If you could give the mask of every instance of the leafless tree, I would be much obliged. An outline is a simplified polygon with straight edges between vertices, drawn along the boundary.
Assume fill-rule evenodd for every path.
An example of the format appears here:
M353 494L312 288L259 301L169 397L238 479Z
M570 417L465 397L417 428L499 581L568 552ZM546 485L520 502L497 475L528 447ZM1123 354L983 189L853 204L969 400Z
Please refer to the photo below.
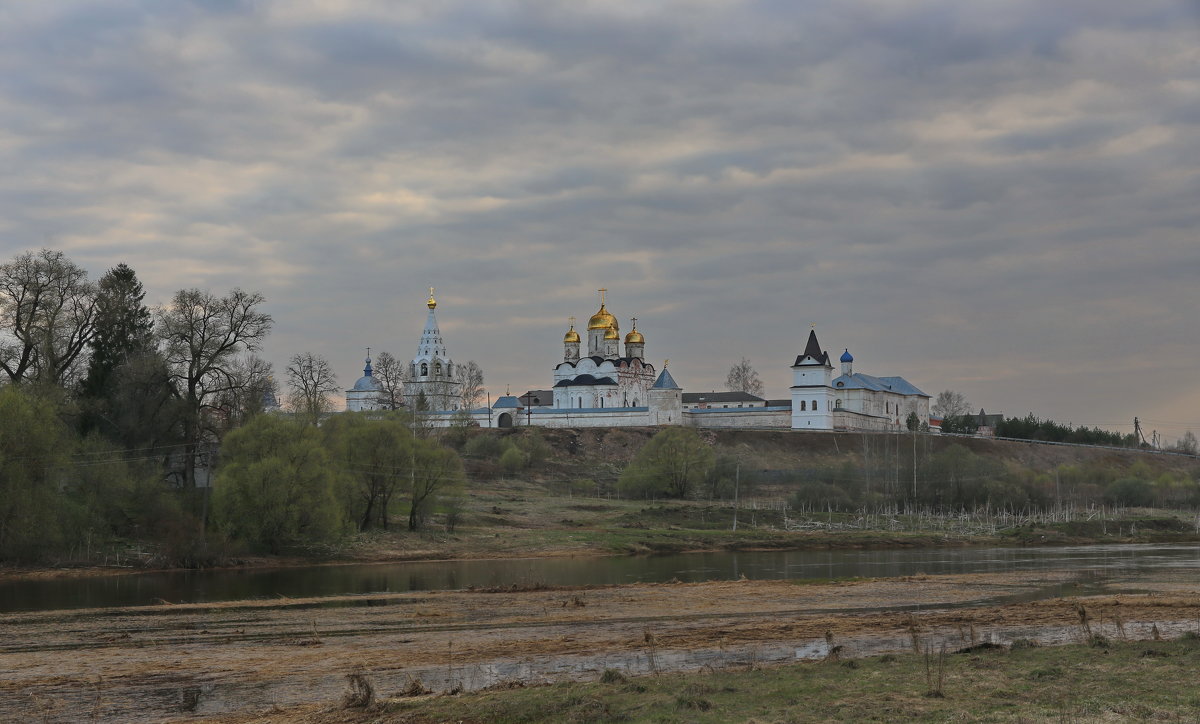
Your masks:
M463 406L466 410L475 409L480 403L484 395L484 373L476 361L472 360L463 365L461 374Z
M235 289L223 298L197 288L177 291L168 305L156 309L156 330L163 343L164 353L176 393L185 403L184 435L185 439L184 483L187 488L195 488L195 455L204 431L203 420L220 396L245 387L249 380L234 367L240 353L257 351L272 326L272 317L258 310L264 299L261 294Z
M965 396L961 393L950 390L944 390L938 394L931 408L933 413L947 419L956 418L971 412L971 407Z
M328 360L310 352L292 355L286 370L290 392L289 398L293 409L307 418L309 422L315 425L322 414L329 411L332 407L329 396L338 391L336 376Z
M402 406L404 381L406 377L405 369L406 365L388 352L382 352L377 356L373 369L373 375L381 385L381 403L388 409L397 409Z
M1196 455L1199 447L1196 435L1191 430L1187 430L1177 441L1174 449L1180 452L1192 455Z
M86 272L57 251L44 249L39 252L27 252L0 267L0 366L13 384L29 379L52 384L68 384L75 378L76 367L94 334L97 296L95 286L88 281Z
M738 391L761 397L764 391L764 386L758 374L748 359L743 357L739 362L731 367L727 375L726 384L727 389L731 391Z
M273 368L270 363L252 354L245 354L234 358L229 366L231 384L214 399L213 408L219 411L213 421L217 423L216 432L223 433L241 426L251 417L264 411L268 400L274 401L278 393L278 386L273 376Z

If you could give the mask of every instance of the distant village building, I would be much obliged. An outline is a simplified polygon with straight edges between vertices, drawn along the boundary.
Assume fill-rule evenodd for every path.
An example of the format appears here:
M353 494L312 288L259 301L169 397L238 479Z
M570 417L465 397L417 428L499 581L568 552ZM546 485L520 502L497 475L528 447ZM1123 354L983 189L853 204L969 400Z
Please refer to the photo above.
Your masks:
M430 288L427 319L405 383L405 405L434 425L447 425L466 420L485 427L541 426L554 427L593 427L679 425L712 428L745 428L823 430L903 430L910 414L915 413L921 423L929 424L929 396L900 376L876 377L853 371L854 360L847 348L840 358L841 375L835 377L828 353L821 349L814 330L792 366L791 398L770 400L743 392L684 392L664 365L661 373L645 359L646 340L633 317L630 331L621 339L618 320L609 310L602 288L599 310L588 319L585 342L572 321L563 338L563 358L554 367L552 388L499 397L490 408L463 410L462 371L450 358L436 320L437 303ZM347 411L382 409L382 387L374 377L369 356L362 376L346 394Z
M988 414L982 407L977 415L972 416L976 426L975 435L982 437L995 437L997 429L1004 419L1003 414Z
M697 393L683 393L682 398L683 410L694 409L723 408L721 409L767 407L768 403L766 399L744 392L736 391L722 392L713 391Z

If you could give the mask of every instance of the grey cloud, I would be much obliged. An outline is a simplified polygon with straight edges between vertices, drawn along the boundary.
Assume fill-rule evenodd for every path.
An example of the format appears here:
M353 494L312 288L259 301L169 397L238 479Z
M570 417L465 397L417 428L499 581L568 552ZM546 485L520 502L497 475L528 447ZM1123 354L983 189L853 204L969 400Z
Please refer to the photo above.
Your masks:
M426 285L447 289L442 323L455 356L481 359L493 385L543 386L568 314L590 315L598 286L608 286L615 314L644 318L652 358L670 357L690 386L712 388L740 350L756 360L774 395L784 394L787 357L815 321L827 346L862 349L870 373L903 374L932 390L958 385L978 404L1077 419L1123 417L1144 399L1108 388L1101 374L1077 392L1004 374L1042 359L1081 370L1124 339L1139 348L1196 335L1197 210L1196 70L1181 51L1194 43L1196 8L1173 2L926 2L915 4L763 1L679 6L618 3L385 4L306 18L303 6L284 3L81 3L25 8L0 26L0 164L12 171L0 180L0 253L59 244L96 271L128 259L161 299L181 285L264 288L279 325L267 351L277 363L301 348L328 354L349 381L358 375L363 345L407 355L421 326ZM1170 400L1158 400L1159 418L1182 419ZM1177 395L1200 405L1200 384ZM1179 374L1187 365L1171 358L1162 373ZM1130 375L1131 362L1114 362L1113 374Z

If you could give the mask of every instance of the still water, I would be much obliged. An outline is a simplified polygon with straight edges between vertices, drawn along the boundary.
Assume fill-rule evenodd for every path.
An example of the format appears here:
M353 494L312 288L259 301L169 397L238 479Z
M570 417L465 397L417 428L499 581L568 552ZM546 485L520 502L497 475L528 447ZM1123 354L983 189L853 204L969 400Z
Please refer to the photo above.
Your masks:
M823 579L1034 570L1068 570L1114 577L1156 571L1186 581L1200 580L1200 545L1137 544L1063 547L736 552L721 552L639 557L591 557L420 562L319 566L280 569L177 571L63 579L0 582L0 612L154 604L159 599L174 603L208 602L262 598L319 596L539 584L554 585L614 584L641 582L731 580L744 576L750 579Z

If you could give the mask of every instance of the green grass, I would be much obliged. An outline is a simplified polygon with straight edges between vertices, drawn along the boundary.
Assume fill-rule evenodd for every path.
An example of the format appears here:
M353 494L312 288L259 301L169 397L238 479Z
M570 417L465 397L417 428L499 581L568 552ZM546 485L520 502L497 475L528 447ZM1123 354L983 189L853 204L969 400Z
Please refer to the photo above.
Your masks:
M942 697L930 696L923 658L910 654L792 665L753 671L728 671L630 678L608 671L594 683L572 683L415 700L391 700L370 714L371 721L562 722L799 722L844 721L994 722L1193 721L1200 719L1200 693L1196 686L1200 655L1200 639L1181 639L1176 641L1115 643L1100 649L1085 646L1037 647L946 655Z

